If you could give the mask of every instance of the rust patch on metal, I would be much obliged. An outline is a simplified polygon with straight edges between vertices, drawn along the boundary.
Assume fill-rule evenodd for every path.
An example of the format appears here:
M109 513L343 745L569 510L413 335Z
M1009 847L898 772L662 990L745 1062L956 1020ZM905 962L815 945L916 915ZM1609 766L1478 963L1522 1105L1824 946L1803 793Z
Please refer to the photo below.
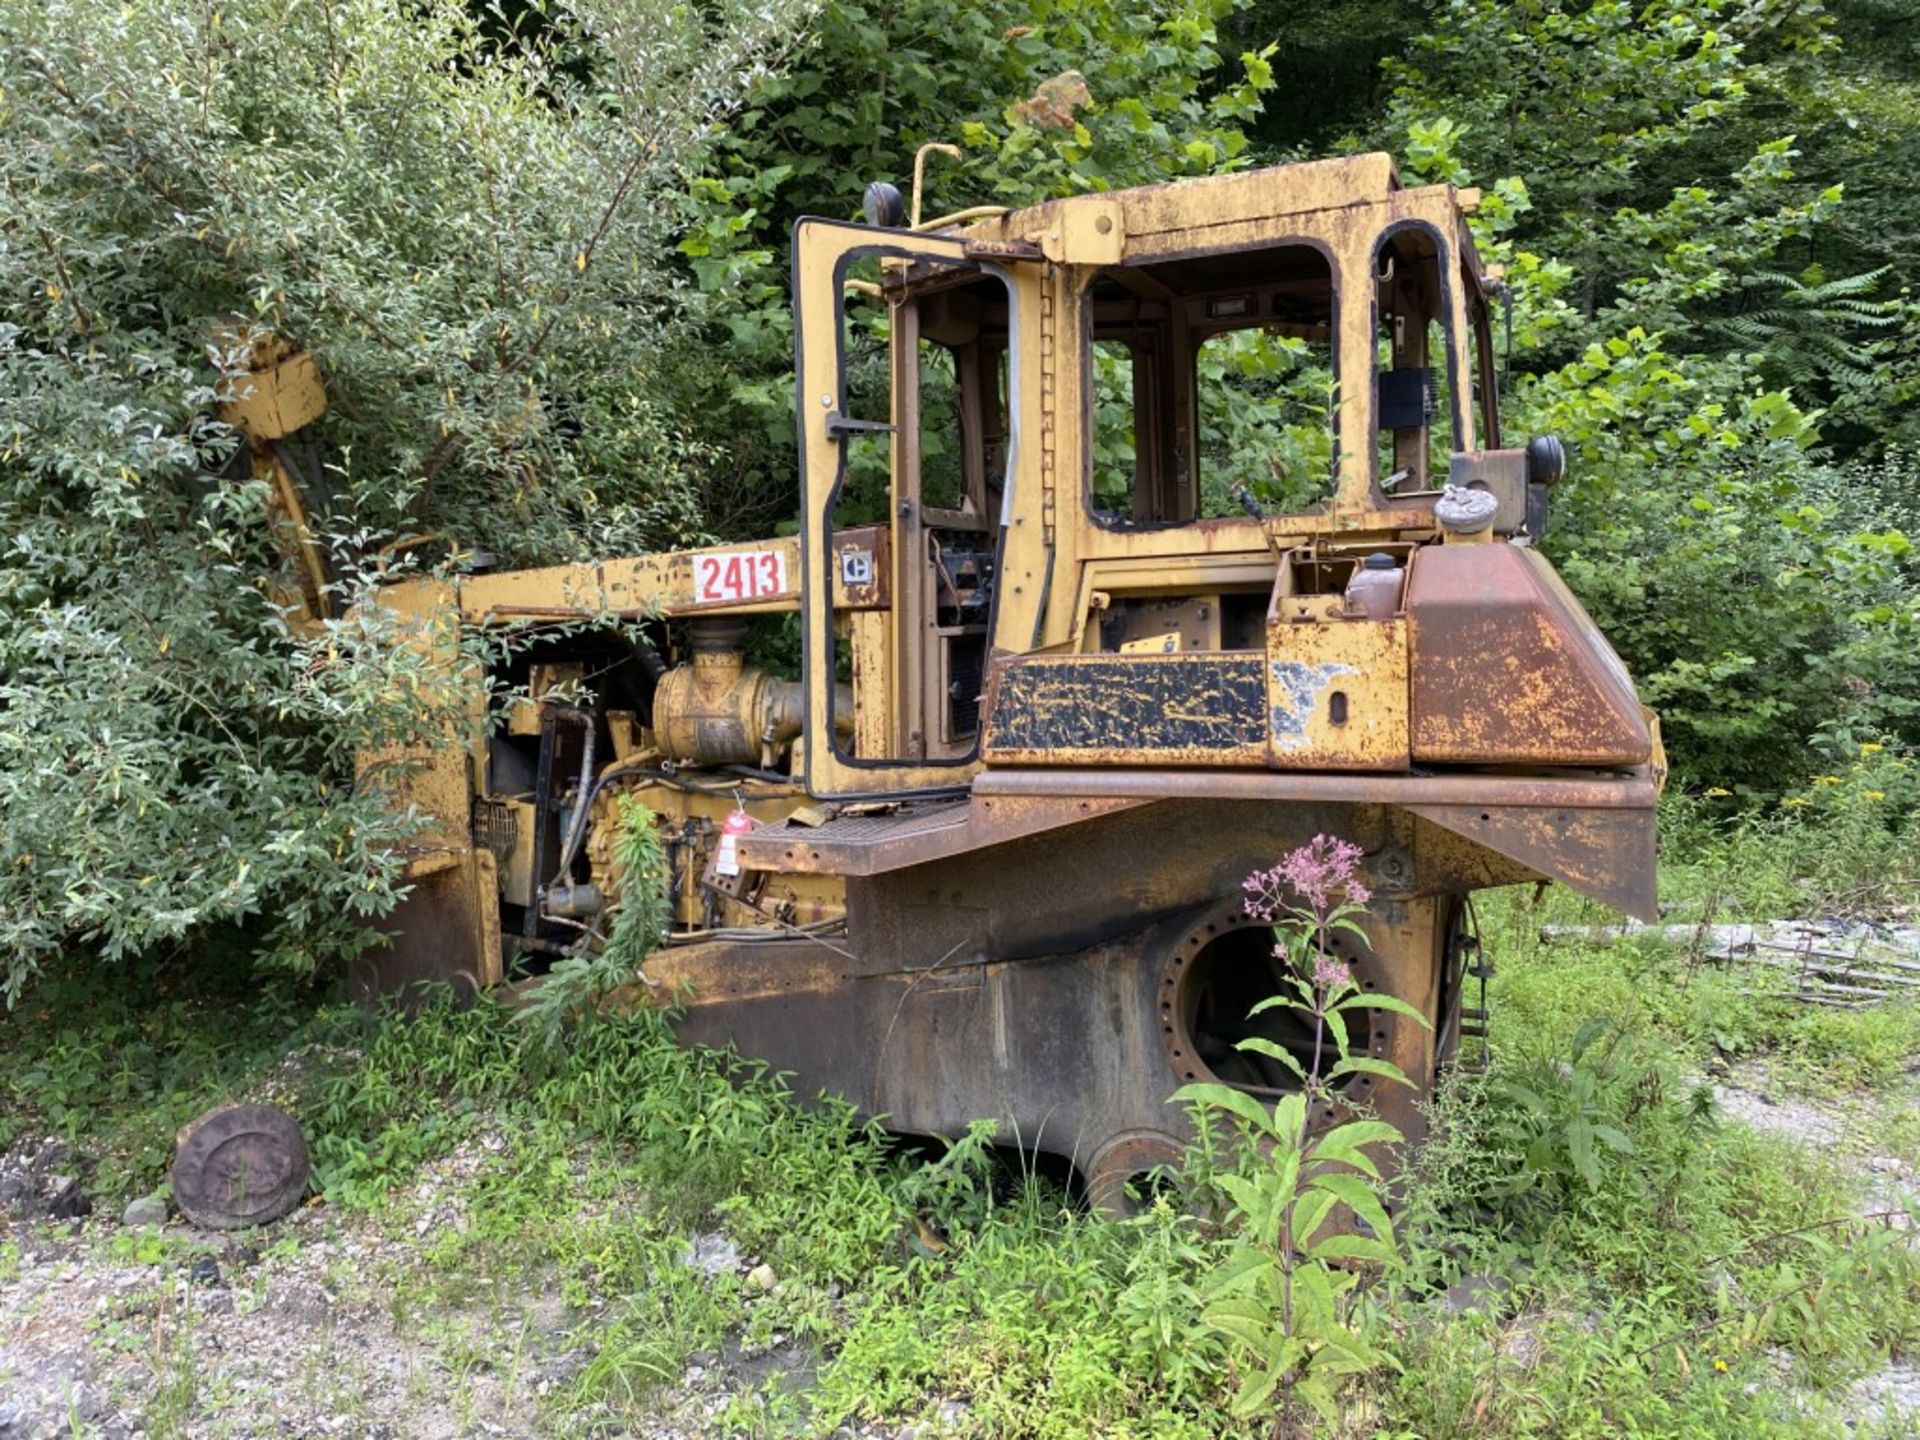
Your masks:
M1283 557L1276 573L1265 629L1269 665L1271 764L1285 769L1402 770L1408 769L1408 640L1406 624L1398 618L1378 620L1349 612L1342 592L1354 555L1294 551Z
M1617 778L1477 775L1367 775L1314 772L1235 772L1201 773L1163 769L1102 769L1056 770L1006 767L987 771L974 780L975 796L1053 796L1277 800L1417 806L1423 804L1563 806L1600 809L1653 810L1657 800L1656 786L1645 772Z
M740 853L746 866L782 874L875 875L971 852L1060 827L1078 824L1144 802L1130 799L1103 799L1005 797L976 799L905 809L895 814L846 816L818 826L777 822L740 840Z
M1203 914L1171 949L1160 973L1157 1003L1162 1044L1172 1068L1176 1084L1197 1081L1235 1081L1217 1072L1224 1055L1221 1046L1210 1050L1196 1023L1200 1018L1194 990L1197 963L1218 942L1241 932L1250 932L1249 954L1269 949L1268 925L1246 914L1242 896L1233 894ZM1370 1033L1354 1036L1354 1053L1384 1055L1385 1030L1377 1039ZM1237 1014L1205 1017L1216 1027L1223 1021L1245 1025L1246 1033L1259 1033L1259 1027ZM1356 974L1369 983L1378 983L1366 968L1372 964L1371 954L1352 955ZM1278 991L1285 981L1277 965L1264 965L1270 990ZM1269 1015L1286 1015L1294 1012L1272 1011ZM1265 1087L1242 1085L1252 1090Z
M1657 919L1655 848L1656 816L1655 810L1595 810L1564 806L1507 806L1470 804L1410 805L1414 814L1576 890L1642 920Z
M889 579L892 570L891 535L886 527L871 526L836 531L832 538L835 609L857 610L886 608L891 602Z
M1533 550L1503 545L1427 547L1417 552L1409 582L1407 608L1412 635L1411 742L1413 759L1427 762L1629 767L1648 763L1652 740L1626 670L1576 600Z
M1647 774L1617 779L1485 776L1383 776L1294 773L1245 774L1224 772L1092 770L1064 771L1003 769L986 772L975 783L975 796L1012 795L1286 801L1400 806L1480 847L1484 860L1442 853L1444 867L1431 878L1435 888L1450 890L1508 883L1535 875L1559 880L1582 893L1639 917L1654 910L1654 845L1657 791ZM1527 874L1514 874L1498 857L1523 867Z
M1096 1152L1087 1168L1086 1192L1089 1203L1098 1210L1111 1214L1123 1214L1134 1208L1135 1200L1126 1190L1129 1184L1163 1166L1177 1166L1185 1148L1171 1131L1145 1128L1126 1132L1109 1140Z
M384 996L405 995L410 1005L424 999L423 986L450 984L460 1004L470 1004L483 988L501 979L496 869L491 852L468 849L452 854L453 861L412 879L410 890L385 924L390 944L364 953L349 967L348 990L355 1003L371 1005Z
M268 1224L290 1213L304 1197L310 1170L308 1149L296 1121L273 1105L225 1105L202 1116L181 1131L169 1176L176 1205L187 1218L206 1228L226 1230Z

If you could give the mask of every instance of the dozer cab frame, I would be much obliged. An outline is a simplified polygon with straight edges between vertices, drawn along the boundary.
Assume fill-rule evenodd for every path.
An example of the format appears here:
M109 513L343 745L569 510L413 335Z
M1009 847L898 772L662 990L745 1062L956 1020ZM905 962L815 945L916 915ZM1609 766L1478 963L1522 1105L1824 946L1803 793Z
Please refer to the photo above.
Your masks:
M1618 659L1536 548L1556 447L1502 448L1486 273L1464 223L1475 197L1448 186L1402 189L1388 156L1365 155L980 213L921 226L801 219L792 235L802 524L797 537L553 568L405 582L381 593L455 677L463 626L561 627L497 674L467 677L476 727L506 695L503 724L411 755L401 797L430 816L387 949L362 961L355 983L369 994L426 979L494 986L600 941L620 894L608 840L615 797L637 796L658 816L671 867L674 932L646 965L652 995L675 997L684 1040L736 1047L902 1131L953 1134L978 1118L1077 1164L1097 1201L1181 1150L1188 1121L1168 1097L1184 1082L1214 1078L1266 1097L1297 1082L1234 1042L1252 1033L1302 1048L1284 1009L1248 1016L1280 984L1267 933L1243 912L1241 879L1321 832L1359 842L1372 902L1365 945L1346 948L1360 985L1407 1001L1432 1028L1379 1009L1356 1045L1416 1078L1415 1091L1375 1096L1365 1075L1350 1090L1415 1135L1418 1097L1486 1017L1464 1001L1474 952L1463 902L1477 888L1555 879L1631 914L1652 916L1659 735ZM1234 390L1212 382L1246 331L1262 331L1314 376L1266 447L1235 436ZM748 627L793 612L801 617L801 680L782 680L745 662ZM1387 555L1402 587L1387 614L1348 606L1346 583L1373 554ZM884 332L884 396L859 351ZM885 505L857 513L858 491L881 474ZM595 616L632 622L624 635L580 631ZM736 809L756 822L750 834L724 835ZM1259 496L1308 495L1285 514Z

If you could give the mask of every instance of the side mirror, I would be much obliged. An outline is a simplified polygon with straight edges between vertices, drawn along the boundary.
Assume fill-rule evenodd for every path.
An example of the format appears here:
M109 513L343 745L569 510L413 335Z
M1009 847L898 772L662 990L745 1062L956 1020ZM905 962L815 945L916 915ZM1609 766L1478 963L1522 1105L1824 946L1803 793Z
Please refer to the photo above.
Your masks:
M900 228L905 225L906 215L905 204L898 188L887 181L874 181L867 186L863 198L863 212L866 223L874 228Z
M1545 434L1534 438L1526 447L1527 478L1530 484L1553 485L1564 477L1566 470L1566 456L1562 443L1556 436Z

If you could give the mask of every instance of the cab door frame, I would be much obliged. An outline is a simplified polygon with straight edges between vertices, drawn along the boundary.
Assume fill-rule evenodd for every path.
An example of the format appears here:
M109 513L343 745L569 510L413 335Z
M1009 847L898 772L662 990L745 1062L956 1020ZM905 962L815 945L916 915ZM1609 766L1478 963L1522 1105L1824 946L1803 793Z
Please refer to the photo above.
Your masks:
M905 580L920 551L918 544L898 544L902 530L919 533L900 513L901 426L918 423L918 414L902 415L901 386L892 383L887 420L847 415L843 306L848 267L864 257L958 267L1002 281L1008 299L1008 424L1001 514L995 522L996 553L1003 554L1018 462L1018 289L1000 266L969 256L963 239L805 217L794 226L792 251L795 339L796 419L801 487L802 647L806 718L800 749L804 786L814 797L837 799L891 799L964 790L980 767L978 740L965 756L933 760L901 756L896 742L887 755L855 756L836 736L836 697L834 603L838 588L832 513L847 474L847 446L857 435L892 433L888 527L898 576ZM898 656L924 638L904 635L886 649L885 674L858 679L886 686L888 714L898 715L911 667L898 664ZM889 375L898 375L898 335ZM898 616L902 584L892 587Z

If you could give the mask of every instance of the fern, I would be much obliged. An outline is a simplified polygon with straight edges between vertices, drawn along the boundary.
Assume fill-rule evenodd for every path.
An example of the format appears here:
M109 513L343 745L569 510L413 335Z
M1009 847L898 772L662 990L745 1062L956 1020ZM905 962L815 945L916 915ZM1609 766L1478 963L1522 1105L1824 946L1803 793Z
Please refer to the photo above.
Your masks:
M1799 277L1776 271L1756 271L1740 283L1753 308L1709 322L1709 330L1756 353L1769 371L1795 387L1822 386L1837 390L1865 388L1877 382L1890 341L1880 333L1899 326L1906 311L1900 300L1873 298L1890 266L1829 280L1816 265Z

